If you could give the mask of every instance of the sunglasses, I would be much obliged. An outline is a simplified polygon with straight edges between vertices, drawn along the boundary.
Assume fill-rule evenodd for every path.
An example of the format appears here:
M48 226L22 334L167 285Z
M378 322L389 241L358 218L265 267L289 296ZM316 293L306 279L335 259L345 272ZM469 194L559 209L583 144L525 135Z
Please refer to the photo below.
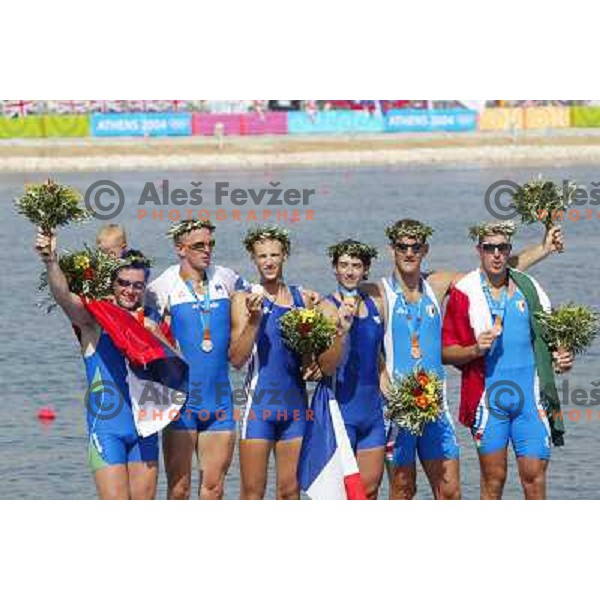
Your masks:
M187 247L194 251L208 251L212 250L215 246L215 240L211 240L208 242L198 242L191 244L186 244Z
M424 243L419 243L407 244L398 242L394 244L394 248L401 253L406 254L410 248L414 252L412 253L416 254L420 253L424 246Z
M134 282L117 277L115 282L121 287L126 288L130 287L137 291L143 291L146 285L145 282Z
M493 254L497 250L502 254L508 254L512 249L512 245L509 243L500 243L496 244L490 243L484 243L480 245L482 249L486 254Z

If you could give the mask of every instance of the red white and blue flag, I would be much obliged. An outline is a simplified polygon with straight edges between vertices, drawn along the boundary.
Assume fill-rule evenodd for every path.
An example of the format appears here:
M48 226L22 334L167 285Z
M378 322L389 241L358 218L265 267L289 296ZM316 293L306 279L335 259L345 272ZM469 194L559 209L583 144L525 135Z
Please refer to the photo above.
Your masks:
M366 498L356 459L352 450L337 400L334 398L330 381L322 381L317 387L312 400L311 408L314 414L313 420L308 421L300 456L298 475L301 489L313 500L361 500Z
M185 401L189 385L189 367L181 356L147 329L127 311L108 301L84 299L84 305L126 358L128 373L128 384L132 410L138 432L143 438L160 431L172 421L179 418L179 411Z

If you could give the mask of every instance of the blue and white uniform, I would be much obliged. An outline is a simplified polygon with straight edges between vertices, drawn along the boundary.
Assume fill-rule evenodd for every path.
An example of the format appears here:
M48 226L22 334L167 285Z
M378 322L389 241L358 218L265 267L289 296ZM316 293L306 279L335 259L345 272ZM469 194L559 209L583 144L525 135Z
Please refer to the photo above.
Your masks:
M307 404L306 389L301 372L301 358L284 344L279 327L279 318L292 309L274 303L267 299L263 299L263 314L250 360L246 381L246 390L247 400L241 424L241 439L245 440L256 439L274 441L287 440L303 437L306 422ZM299 287L290 285L289 289L293 300L293 307L305 307Z
M447 403L445 375L442 359L441 329L442 325L440 308L434 293L426 278L422 277L420 282L421 300L416 303L407 302L400 288L392 278L382 280L386 300L388 320L384 339L384 349L387 372L391 379L405 376L414 370L417 363L426 370L434 371L443 382L444 398L443 412L435 422L426 424L422 436L416 436L403 429L399 429L393 424L388 424L388 459L390 459L390 447L393 442L393 463L397 466L415 465L417 452L421 461L445 459L459 459L459 449L456 434ZM414 331L408 321L420 324L418 333L421 358L414 358L411 353L411 337Z
M517 457L528 457L546 460L550 459L550 427L539 400L540 393L531 333L529 308L521 291L516 289L512 297L507 297L498 309L503 312L502 333L485 356L485 397L479 402L472 433L482 455L506 449L510 440ZM493 315L497 306L489 306Z
M158 321L166 315L170 315L170 328L178 346L189 366L189 389L187 399L179 414L179 418L168 427L178 430L193 430L201 432L230 431L235 429L229 372L228 354L231 328L230 311L230 297L235 291L249 289L249 284L232 270L218 266L207 268L208 296L196 294L181 277L179 265L175 265L165 271L148 286L146 315ZM212 351L206 352L202 349L203 337L207 316L210 321L210 338L212 342Z
M355 316L346 341L342 360L338 366L334 377L335 397L338 402L351 445L354 452L385 446L385 428L383 414L383 406L379 382L379 357L382 347L384 329L381 317L374 302L370 296L359 291L359 294L367 309L367 317ZM327 297L336 307L340 308L340 302L332 295Z
M89 437L89 466L95 471L107 466L135 462L158 461L158 434L142 438L136 430L127 380L127 368L124 356L115 346L111 338L102 330L95 351L83 355L88 383L88 392L86 400L88 433Z

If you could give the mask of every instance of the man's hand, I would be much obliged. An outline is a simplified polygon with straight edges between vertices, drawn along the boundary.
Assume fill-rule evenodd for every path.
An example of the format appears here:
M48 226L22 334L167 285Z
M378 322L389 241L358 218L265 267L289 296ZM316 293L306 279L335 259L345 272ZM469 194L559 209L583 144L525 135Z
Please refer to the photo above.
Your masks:
M497 331L493 329L482 332L477 339L476 350L477 355L481 357L485 355L491 348L494 342L499 335Z
M553 352L554 365L556 374L560 374L568 371L572 368L574 361L574 357L572 353L566 350L560 350Z
M338 331L342 333L346 333L350 330L356 311L357 304L355 298L350 297L344 299L338 310Z
M312 306L316 306L322 300L321 296L318 292L311 290L306 289L305 288L304 293L308 299Z
M303 377L304 381L311 381L316 382L323 378L323 373L318 364L317 361L313 361L307 366L303 368Z
M561 226L555 225L548 230L545 235L543 243L543 247L546 254L550 254L554 252L560 253L564 251L564 238Z
M250 319L254 321L260 319L262 315L262 302L264 297L262 293L250 293L246 298L246 308L248 312Z
M57 261L57 257L56 246L57 248L56 236L53 231L51 234L44 233L42 229L38 227L34 249L45 264Z

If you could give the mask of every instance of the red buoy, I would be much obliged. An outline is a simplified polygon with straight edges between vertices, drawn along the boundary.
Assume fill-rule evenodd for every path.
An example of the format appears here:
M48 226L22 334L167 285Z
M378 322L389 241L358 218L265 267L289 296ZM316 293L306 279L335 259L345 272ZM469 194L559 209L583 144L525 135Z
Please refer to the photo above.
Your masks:
M39 420L54 420L56 417L56 413L54 409L52 407L48 406L43 406L45 407L40 408L37 415Z

